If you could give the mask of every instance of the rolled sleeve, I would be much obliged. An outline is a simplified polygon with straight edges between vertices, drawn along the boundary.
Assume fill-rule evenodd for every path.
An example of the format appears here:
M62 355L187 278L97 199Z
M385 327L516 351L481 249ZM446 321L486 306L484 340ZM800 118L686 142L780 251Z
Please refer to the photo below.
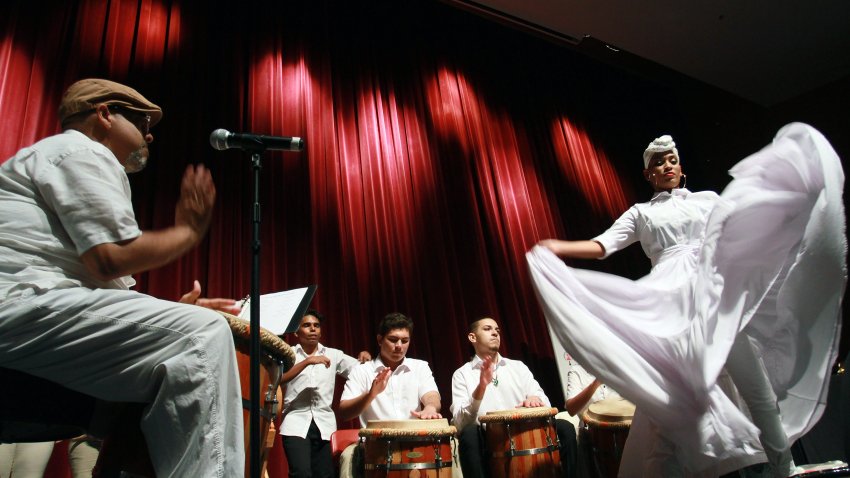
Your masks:
M358 360L346 354L341 353L339 359L337 363L337 374L342 376L348 378L351 373L359 364Z
M452 403L451 408L453 424L460 430L461 430L470 423L474 423L477 419L479 409L482 401L473 399L471 395L470 388L467 383L466 377L462 368L455 371L452 378Z
M636 228L638 213L636 206L632 206L617 219L608 230L590 240L600 243L604 249L604 254L600 259L606 258L615 252L625 248L638 240Z
M519 369L524 383L524 389L528 391L525 396L526 399L531 396L535 396L541 399L546 407L551 405L551 403L537 380L533 376L529 368L524 364L520 362L515 362Z
M368 388L369 379L368 374L368 369L364 363L351 369L344 387L340 400L348 400L356 398L362 395Z
M574 370L570 370L567 375L567 400L572 399L588 386L590 382L584 383L586 382L581 375L581 374Z
M418 397L420 401L428 393L433 391L439 393L433 374L429 366L424 361L422 367L418 370L416 375L419 382L419 392Z
M45 165L36 177L36 184L47 205L55 212L74 244L78 255L99 244L120 242L138 237L141 233L135 218L131 200L130 186L125 172L115 158L99 150L80 149L69 153Z

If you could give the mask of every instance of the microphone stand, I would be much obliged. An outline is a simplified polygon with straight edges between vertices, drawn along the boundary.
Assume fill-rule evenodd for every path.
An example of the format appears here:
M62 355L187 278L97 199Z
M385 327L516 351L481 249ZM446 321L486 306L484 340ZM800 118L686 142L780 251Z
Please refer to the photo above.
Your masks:
M260 462L260 448L262 433L260 429L260 377L259 373L260 361L260 299L259 294L260 272L260 251L261 247L260 234L261 211L260 206L260 186L261 154L265 148L258 148L250 150L254 182L254 199L251 207L252 223L252 259L250 301L250 345L249 350L250 358L249 362L250 376L250 411L249 430L250 452L247 458L250 464L250 478L260 478L261 469Z
M250 463L249 478L260 478L261 471L260 460L260 449L263 434L268 430L260 430L260 355L261 351L260 340L260 298L259 294L260 272L260 224L261 220L260 193L261 154L269 148L293 151L300 151L304 146L300 138L281 138L257 135L234 135L223 129L214 130L210 138L212 148L220 150L232 147L239 147L251 154L254 188L254 199L251 208L252 226L252 256L250 302L250 341L249 348L250 390L249 444L249 452L246 458ZM228 138L239 136L243 139L232 145L228 145ZM270 392L274 398L276 390Z

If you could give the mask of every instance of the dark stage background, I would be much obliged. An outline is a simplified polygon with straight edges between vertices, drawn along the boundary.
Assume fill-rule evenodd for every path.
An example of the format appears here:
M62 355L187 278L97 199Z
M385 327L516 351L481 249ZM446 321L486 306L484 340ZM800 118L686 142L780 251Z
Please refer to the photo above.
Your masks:
M313 305L327 315L323 343L351 352L375 348L374 323L389 311L402 311L416 322L410 356L430 361L448 412L451 374L472 353L465 340L466 323L482 314L494 317L503 325L503 354L527 362L555 404L563 401L550 339L527 276L524 253L539 240L551 237L583 239L600 233L633 202L649 199L650 192L641 179L641 153L650 139L667 132L676 139L691 190L724 188L728 166L769 142L777 128L789 120L809 121L832 139L842 158L847 153L847 81L779 106L765 109L672 72L623 69L433 1L194 2L177 0L78 0L70 1L5 1L0 6L0 158L8 158L19 148L58 131L56 108L64 88L79 78L97 76L127 83L164 108L164 119L153 131L152 159L145 171L131 176L136 212L144 230L171 225L180 176L187 164L203 162L212 170L219 193L213 225L204 244L171 266L137 276L139 291L175 300L199 278L207 296L245 297L250 287L250 208L252 181L249 158L238 151L214 152L206 139L214 128L306 138L304 153L269 153L264 156L262 179L262 293L319 284ZM650 266L637 246L607 261L585 261L578 265L638 278ZM271 460L272 477L281 476L284 467L279 446Z

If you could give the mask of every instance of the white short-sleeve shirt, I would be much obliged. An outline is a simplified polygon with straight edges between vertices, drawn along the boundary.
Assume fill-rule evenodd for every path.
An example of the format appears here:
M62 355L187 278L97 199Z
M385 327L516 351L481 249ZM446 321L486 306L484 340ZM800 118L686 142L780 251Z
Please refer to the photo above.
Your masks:
M505 358L500 355L495 365L493 381L487 386L482 400L473 400L472 395L480 380L482 359L476 355L472 360L466 363L454 372L452 379L452 403L451 408L454 424L459 430L471 423L477 423L478 417L491 411L504 410L515 408L527 398L533 396L540 398L546 406L550 406L550 401L527 366L520 361Z
M331 435L336 429L336 417L331 407L333 398L337 375L347 377L352 369L359 364L358 360L338 350L318 344L316 353L330 358L330 366L326 368L323 364L309 365L285 386L283 417L280 434L290 436L306 437L310 426L311 421L315 421L323 440L329 440ZM310 357L304 351L300 344L294 346L296 364Z
M413 419L411 411L422 411L421 399L426 393L438 391L432 372L427 362L406 357L391 375L386 389L373 400L360 416L361 425L365 427L369 420ZM370 389L373 381L379 372L386 368L379 356L371 361L358 365L350 373L340 400L347 400L357 398Z
M595 380L595 376L588 372L569 355L567 355L568 370L567 375L567 400L571 399L577 395L587 387ZM587 403L576 415L580 416L589 405L598 401L610 398L619 398L620 396L614 389L603 383L596 390L591 398Z
M657 192L649 202L635 204L620 216L609 229L591 240L599 242L605 249L604 258L639 240L643 249L654 267L665 250L672 247L697 246L702 242L706 219L720 198L715 192L707 191L693 193L686 189L675 189L670 192Z
M138 237L141 233L133 211L129 181L122 165L108 148L75 130L46 138L20 151L0 166L0 300L15 291L30 289L42 290L82 286L96 288L127 289L136 283L130 276L104 282L93 278L79 259L81 254L99 244L120 242Z

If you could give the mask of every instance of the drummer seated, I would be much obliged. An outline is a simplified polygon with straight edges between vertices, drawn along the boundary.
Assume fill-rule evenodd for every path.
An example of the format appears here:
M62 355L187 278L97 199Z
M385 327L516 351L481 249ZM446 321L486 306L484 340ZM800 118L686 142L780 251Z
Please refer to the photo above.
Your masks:
M550 401L526 365L519 361L508 359L500 355L501 332L498 324L493 318L482 318L471 323L467 337L475 351L475 357L454 372L452 380L452 411L453 421L458 430L461 467L465 478L478 478L487 476L484 442L478 420L480 416L492 411L520 408L551 407ZM574 477L577 448L575 427L566 420L555 420L560 449L562 476Z
M374 359L354 367L349 374L340 400L338 412L340 420L349 420L359 416L362 427L366 427L369 420L442 419L440 397L431 369L427 362L405 357L412 337L413 323L411 319L400 313L391 313L384 317L378 326L376 337L380 354ZM352 453L347 450L340 457L340 476L350 476L352 472Z
M431 370L427 362L405 357L412 337L413 323L411 319L400 313L390 313L379 324L376 336L380 351L377 358L354 367L350 373L340 400L339 409L340 418L345 421L359 416L362 426L366 427L368 420L419 419L431 419L442 418L439 393Z
M593 375L588 372L568 353L566 358L568 367L567 372L566 398L565 409L572 418L573 416L576 424L578 419L587 408L591 404L602 400L620 398L620 395L616 391L600 381Z

